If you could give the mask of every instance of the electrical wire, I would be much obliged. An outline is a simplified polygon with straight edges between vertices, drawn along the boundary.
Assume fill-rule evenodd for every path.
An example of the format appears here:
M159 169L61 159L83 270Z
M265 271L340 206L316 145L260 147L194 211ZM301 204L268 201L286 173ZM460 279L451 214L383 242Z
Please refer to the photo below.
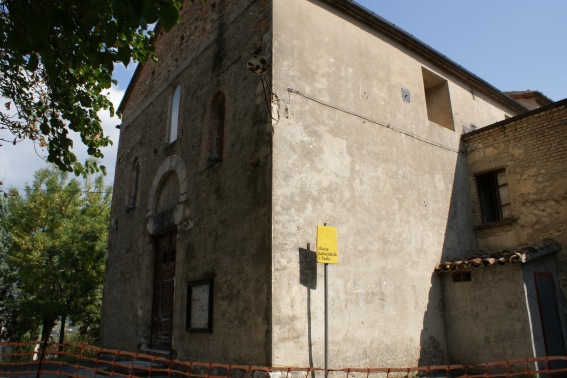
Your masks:
M434 142L426 139L410 132L399 129L395 127L388 123L381 122L347 109L342 108L301 92L290 87L287 88L288 93L293 93L300 96L320 104L342 112L356 117L397 132L410 137L431 145L453 152L457 153L461 152L460 150L445 146L439 143Z

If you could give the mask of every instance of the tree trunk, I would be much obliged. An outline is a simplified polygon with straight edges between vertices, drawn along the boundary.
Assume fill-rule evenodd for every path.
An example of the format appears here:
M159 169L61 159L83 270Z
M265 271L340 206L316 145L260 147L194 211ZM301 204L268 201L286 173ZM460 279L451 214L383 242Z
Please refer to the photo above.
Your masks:
M67 316L66 315L62 315L61 318L60 331L59 338L59 342L58 340L59 346L58 351L61 352L63 351L63 346L65 339L65 332L66 320Z
M42 335L43 345L41 349L41 355L39 363L36 378L40 378L42 371L42 367L46 352L48 342L53 328L55 324L55 319L44 317L42 324Z
M44 342L48 342L50 338L51 334L52 331L55 325L56 320L52 318L45 317L43 320L42 325L42 339Z

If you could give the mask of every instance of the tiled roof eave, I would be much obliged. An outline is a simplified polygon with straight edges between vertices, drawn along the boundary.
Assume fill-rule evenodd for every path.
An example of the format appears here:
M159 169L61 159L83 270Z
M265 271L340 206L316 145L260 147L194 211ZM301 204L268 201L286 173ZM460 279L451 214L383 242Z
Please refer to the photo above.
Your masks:
M469 257L453 261L448 261L438 264L435 268L435 273L449 273L483 268L496 265L504 265L518 263L526 263L550 254L557 253L560 249L559 244L547 243L530 246L525 246L509 249L478 253Z

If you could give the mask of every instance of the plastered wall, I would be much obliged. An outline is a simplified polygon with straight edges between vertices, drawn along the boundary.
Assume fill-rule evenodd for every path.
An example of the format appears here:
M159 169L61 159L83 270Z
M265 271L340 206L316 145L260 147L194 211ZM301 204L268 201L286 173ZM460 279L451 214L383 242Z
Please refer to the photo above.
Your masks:
M325 2L318 1L291 0L274 2L273 85L277 118L273 123L273 206L272 229L273 253L272 269L273 361L277 364L324 366L323 268L320 264L310 271L315 285L304 284L302 255L308 247L314 252L316 225L326 223L339 229L339 265L329 267L330 367L357 366L405 366L440 363L447 359L440 282L432 273L435 265L444 258L463 255L476 248L463 155L459 152L461 132L472 123L480 127L503 119L513 111L481 95L473 88L395 42L383 36L368 25ZM423 84L422 67L448 80L455 131L428 121ZM410 101L403 101L403 89L410 93Z
M474 365L485 362L510 360L534 356L530 320L530 309L528 305L521 263L510 265L489 267L471 271L471 281L453 283L452 274L442 274L441 278L443 282L446 317L448 349L449 360L453 363Z

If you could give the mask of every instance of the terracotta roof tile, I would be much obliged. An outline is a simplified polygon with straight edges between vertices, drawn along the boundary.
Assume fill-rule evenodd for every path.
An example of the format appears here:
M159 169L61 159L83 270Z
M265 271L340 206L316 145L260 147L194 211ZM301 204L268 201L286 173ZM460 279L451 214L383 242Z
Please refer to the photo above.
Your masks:
M491 266L497 264L501 265L517 263L525 263L549 254L558 252L561 248L556 244L549 244L545 243L531 246L524 246L511 249L507 249L488 252L481 252L476 254L459 260L443 262L439 264L435 267L435 272L440 273L445 273L457 271L476 269Z

